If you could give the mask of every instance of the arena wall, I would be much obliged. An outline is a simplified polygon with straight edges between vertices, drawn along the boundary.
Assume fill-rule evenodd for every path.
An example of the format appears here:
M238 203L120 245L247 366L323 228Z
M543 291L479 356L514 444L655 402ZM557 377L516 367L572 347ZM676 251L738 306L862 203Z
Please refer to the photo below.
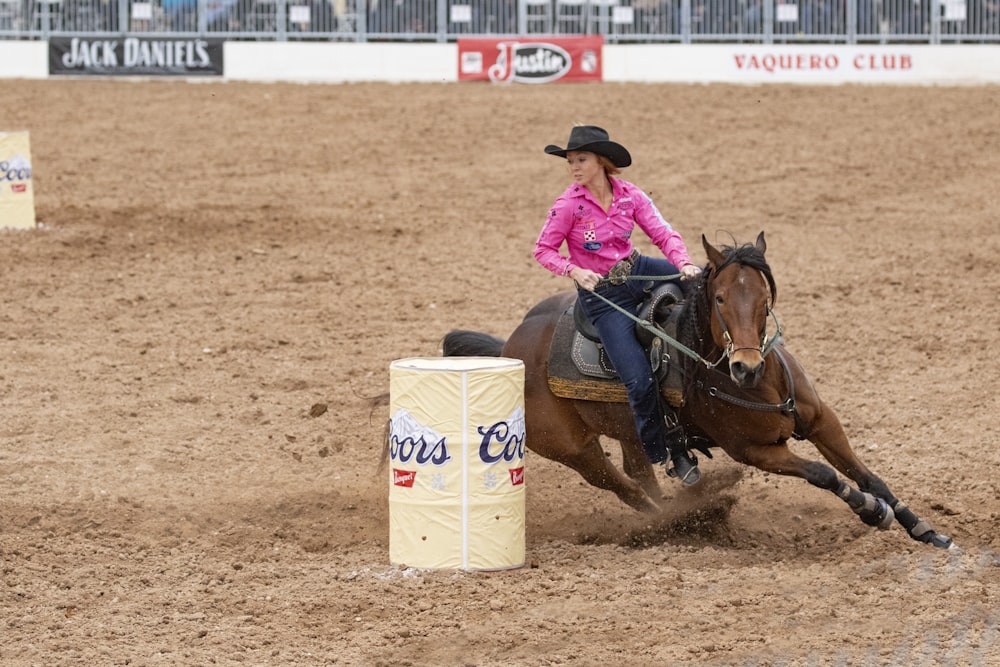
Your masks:
M1000 84L1000 45L835 45L813 44L778 45L742 44L682 45L629 44L603 46L603 80L619 82L844 84L855 83L922 85L957 85ZM407 82L450 82L458 80L458 48L456 44L306 42L226 42L224 46L224 79L238 81L347 82L370 81ZM0 41L0 78L48 78L48 43L41 41Z
M20 78L33 79L46 78L48 74L48 44L43 41L14 41L0 40L0 78Z
M456 44L368 43L295 43L227 42L224 51L225 77L234 80L325 82L390 81L397 82L429 82L456 81L458 68Z

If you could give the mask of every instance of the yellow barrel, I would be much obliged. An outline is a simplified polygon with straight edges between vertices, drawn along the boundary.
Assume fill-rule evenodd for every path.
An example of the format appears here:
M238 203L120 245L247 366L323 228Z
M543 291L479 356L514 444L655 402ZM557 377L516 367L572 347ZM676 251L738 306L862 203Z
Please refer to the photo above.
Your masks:
M36 227L29 132L25 131L15 132L0 132L0 228L30 229Z
M429 569L497 570L523 567L525 560L525 479L524 366L521 360L492 357L405 358L390 363L389 492L389 556L392 564Z

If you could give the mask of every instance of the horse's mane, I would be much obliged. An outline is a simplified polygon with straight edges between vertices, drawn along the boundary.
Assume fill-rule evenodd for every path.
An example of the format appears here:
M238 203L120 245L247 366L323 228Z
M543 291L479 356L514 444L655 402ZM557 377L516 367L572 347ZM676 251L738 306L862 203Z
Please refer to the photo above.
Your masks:
M685 304L677 326L678 340L701 353L705 352L701 332L708 322L711 312L707 291L707 286L713 272L712 267L706 267L699 279L691 281L681 281L685 299ZM754 244L748 243L737 246L723 246L720 250L725 259L723 263L714 269L716 273L732 264L738 264L758 270L764 276L769 288L772 306L776 300L777 288L770 267L763 253L758 250Z
M721 251L725 258L723 264L716 269L717 273L734 262L757 270L763 274L769 286L772 306L777 298L777 288L770 267L762 252L758 251L755 245L747 243L736 247L724 246ZM702 278L707 280L707 274Z

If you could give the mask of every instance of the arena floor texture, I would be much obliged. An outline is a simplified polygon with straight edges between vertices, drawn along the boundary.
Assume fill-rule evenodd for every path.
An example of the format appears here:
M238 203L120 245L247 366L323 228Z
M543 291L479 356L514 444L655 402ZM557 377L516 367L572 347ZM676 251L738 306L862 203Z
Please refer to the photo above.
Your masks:
M1000 434L996 352L1000 343L1000 87L730 86L611 84L520 86L409 84L316 85L55 80L1 82L4 130L30 130L38 230L0 232L0 624L0 662L6 665L775 665L1000 665ZM839 413L859 455L916 511L961 548L938 551L910 540L898 525L885 533L866 527L836 498L803 482L742 468L722 455L703 461L704 487L688 494L664 478L668 506L661 517L641 516L560 465L529 454L527 465L527 568L495 573L405 569L388 563L388 479L376 475L387 411L368 400L388 390L388 364L399 358L437 355L442 334L457 326L507 336L531 306L570 284L549 275L531 259L533 243L550 203L569 180L563 164L541 151L549 143L563 144L573 123L601 124L631 150L636 163L623 174L649 192L701 263L700 234L717 243L746 242L766 231L786 342ZM819 457L807 442L795 451Z

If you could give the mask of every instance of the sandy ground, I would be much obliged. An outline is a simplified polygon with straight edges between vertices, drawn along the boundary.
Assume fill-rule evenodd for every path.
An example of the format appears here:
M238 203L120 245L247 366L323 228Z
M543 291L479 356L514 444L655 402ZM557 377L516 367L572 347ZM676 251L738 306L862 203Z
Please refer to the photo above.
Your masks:
M999 449L995 351L1000 343L1000 135L1000 88L751 87L624 85L267 85L99 81L0 81L3 130L31 130L38 230L0 233L0 625L0 663L7 665L942 665L1000 665ZM388 562L388 480L376 475L387 408L370 408L369 398L388 391L388 366L396 358L438 355L441 335L457 326L508 336L531 305L569 285L535 265L530 250L549 203L568 181L563 166L541 147L564 141L573 122L602 124L631 149L636 163L624 175L648 190L702 262L699 234L721 243L767 234L786 341L843 420L856 450L915 510L962 548L946 552L864 526L839 500L802 482L742 469L721 456L702 464L707 484L698 498L662 483L679 508L709 508L684 526L637 514L558 464L530 455L527 464L527 567L499 573L409 570Z

